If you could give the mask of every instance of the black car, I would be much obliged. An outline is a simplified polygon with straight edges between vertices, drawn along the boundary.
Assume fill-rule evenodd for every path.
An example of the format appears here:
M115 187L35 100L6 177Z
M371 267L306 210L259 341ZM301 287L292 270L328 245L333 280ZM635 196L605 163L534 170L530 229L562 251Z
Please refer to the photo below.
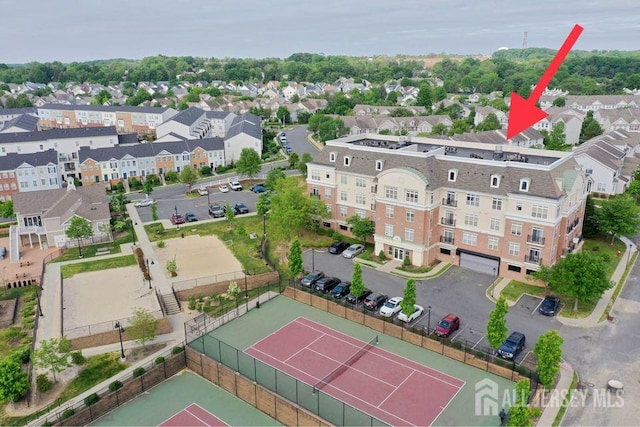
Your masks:
M544 299L539 308L539 312L544 315L549 316L554 316L557 312L560 305L560 298L555 296L547 295Z
M311 288L315 283L318 280L325 276L325 274L321 271L313 271L306 276L301 280L301 284L304 286Z
M241 203L238 203L233 206L234 211L236 215L249 213L249 209L248 208L245 204Z
M351 293L346 297L347 302L351 303L352 304L357 304L363 302L372 292L372 291L368 289L364 289L366 290L357 298Z
M216 204L213 204L209 206L209 213L215 218L220 218L225 216L225 211L220 205Z
M324 293L328 293L341 282L339 278L333 277L324 277L316 281L314 285L316 291Z
M347 242L342 241L339 241L335 242L329 247L328 252L332 254L340 254L350 246L351 245Z
M194 213L186 213L185 217L187 222L193 222L198 221L198 219Z
M388 295L383 294L379 292L371 293L364 301L363 305L364 303L365 308L369 310L374 311L378 310L388 299Z
M350 292L350 283L348 282L342 282L337 285L331 290L331 296L336 299L340 299L349 294Z
M498 350L498 354L503 358L509 360L514 360L518 355L524 348L526 339L524 334L517 332L512 332L510 336L506 339Z

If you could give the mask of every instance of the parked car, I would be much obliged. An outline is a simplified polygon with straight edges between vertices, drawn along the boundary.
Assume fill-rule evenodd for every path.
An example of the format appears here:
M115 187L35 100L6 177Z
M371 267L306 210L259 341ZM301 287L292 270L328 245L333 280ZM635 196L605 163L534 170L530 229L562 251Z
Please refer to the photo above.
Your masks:
M301 281L301 285L311 288L315 283L318 280L325 276L325 274L321 271L314 271L305 276Z
M200 196L204 196L208 195L208 189L205 187L199 187L197 190L197 191Z
M220 218L225 216L225 212L223 208L218 204L213 204L209 206L209 213L215 218Z
M340 241L339 241L332 243L328 250L329 253L334 254L339 254L345 251L350 245L348 242Z
M252 187L251 186L251 191L257 194L265 192L266 190L265 186L262 184L258 184Z
M539 308L539 312L544 315L549 316L553 316L556 314L561 302L559 298L555 296L547 295L544 299Z
M5 258L6 254L7 250L6 252L6 247L0 247L0 260Z
M171 218L171 221L174 225L183 224L186 222L185 217L180 214L173 214Z
M287 153L291 153L293 150L290 146L287 146L286 145L285 150Z
M331 291L341 282L339 278L333 277L324 277L316 281L314 285L317 292L327 293Z
M363 302L372 292L371 290L367 289L366 288L362 295L356 298L352 293L349 293L346 298L346 301L352 304L357 304Z
M375 311L379 309L388 299L388 295L383 294L379 292L375 292L370 295L364 300L364 304L365 308L371 311Z
M414 311L413 313L409 315L405 314L402 310L399 313L397 317L398 319L399 320L406 323L410 323L419 318L424 312L424 307L420 306L421 305L414 304Z
M331 296L336 299L340 299L349 294L350 292L350 282L342 282L337 285L331 290Z
M342 253L343 257L351 259L362 253L364 249L364 246L360 244L354 244L350 246Z
M185 216L187 222L194 222L198 221L198 220L197 216L193 213L186 213Z
M218 188L221 193L228 193L230 191L228 186L226 185L222 185L218 187Z
M459 317L454 314L447 314L443 319L438 322L435 329L435 334L442 337L448 337L454 332L459 329L460 323Z
M237 181L231 181L229 184L231 190L238 191L242 191L243 189L242 185Z
M155 201L152 199L145 199L134 203L135 208L136 207L147 207L153 205Z
M401 303L403 299L402 297L394 297L387 300L384 305L380 309L380 315L384 317L391 317L398 313L401 309Z
M241 203L240 203L233 205L234 213L237 215L241 214L245 214L249 213L249 209L248 208L245 204Z
M512 332L508 338L504 341L498 350L498 354L503 358L509 360L514 360L518 355L524 348L526 339L524 334L517 332Z

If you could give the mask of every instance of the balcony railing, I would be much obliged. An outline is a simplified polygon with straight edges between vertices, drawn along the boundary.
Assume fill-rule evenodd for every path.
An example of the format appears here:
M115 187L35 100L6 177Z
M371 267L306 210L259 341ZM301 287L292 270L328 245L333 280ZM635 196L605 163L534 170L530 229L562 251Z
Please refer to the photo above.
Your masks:
M525 262L539 265L542 264L542 258L539 256L525 255Z
M577 227L579 223L579 219L577 217L572 223L567 226L567 234L568 234L572 231Z
M457 207L457 200L450 198L443 198L442 201L442 205L454 207Z
M455 219L451 218L443 217L441 219L441 224L445 225L454 226L455 226Z
M543 245L545 244L545 237L534 235L528 235L527 238L527 242L530 243L534 244Z
M453 245L455 240L453 237L445 236L440 236L440 242L442 243L449 244Z

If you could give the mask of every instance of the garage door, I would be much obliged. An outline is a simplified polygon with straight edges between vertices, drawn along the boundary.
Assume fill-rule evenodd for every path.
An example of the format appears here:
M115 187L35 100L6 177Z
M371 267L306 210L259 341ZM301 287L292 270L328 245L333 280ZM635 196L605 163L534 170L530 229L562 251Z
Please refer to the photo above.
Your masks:
M499 265L499 261L467 253L461 252L460 255L460 267L466 268L472 270L484 273L493 275L498 272Z

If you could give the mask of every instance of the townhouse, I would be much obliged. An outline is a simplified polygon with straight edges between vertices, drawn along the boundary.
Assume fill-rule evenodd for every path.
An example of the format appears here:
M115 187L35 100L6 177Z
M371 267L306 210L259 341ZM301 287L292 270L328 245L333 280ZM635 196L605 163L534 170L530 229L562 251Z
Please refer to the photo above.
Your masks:
M94 127L115 126L119 133L135 133L141 136L146 135L156 135L156 127L161 124L179 112L170 108L152 107L85 105L46 104L38 108L38 116L41 129Z
M498 130L478 132L473 132L455 135L451 137L440 137L438 138L460 141L466 141L498 146L499 145L504 145L528 148L538 148L543 147L543 135L538 131L532 128L529 128L524 131L507 140L505 130Z
M36 108L32 107L26 107L24 108L12 108L6 109L0 108L0 129L5 125L5 123L25 114L37 117L38 113Z
M382 251L390 258L400 260L407 258L415 265L429 265L437 261L445 261L484 273L523 280L542 265L554 265L562 255L581 248L582 241L582 226L587 190L587 178L571 152L553 152L510 146L492 146L484 144L414 137L408 138L367 134L346 137L327 142L325 149L308 165L307 184L309 193L326 204L330 217L322 221L324 226L345 232L351 230L347 219L354 215L375 221L375 253Z
M621 109L609 110L599 110L594 113L593 117L603 129L605 133L616 130L622 130L630 132L640 132L640 108L619 108Z
M544 111L549 115L532 126L537 130L544 130L550 133L555 124L562 122L564 125L565 140L568 145L576 145L579 143L579 139L583 122L586 114L579 110L560 107L549 107Z
M261 122L258 116L249 113L245 113L234 118L227 131L224 142L225 145L224 150L225 160L227 163L235 162L240 158L240 154L243 148L249 148L253 149L261 156L263 151L262 130Z
M640 107L640 96L636 95L569 95L565 97L565 107L579 110L586 113L587 111L609 110L621 108L636 108ZM552 106L554 101L558 96L543 95L540 99L540 108L546 109Z
M500 110L490 106L478 106L475 110L476 113L474 117L474 126L478 126L486 119L488 115L493 113L497 118L500 124L502 129L506 128L508 120L508 116L506 112Z
M0 201L12 200L15 194L19 192L30 192L43 190L56 189L60 187L60 182L58 170L58 156L55 150L52 149L41 152L24 154L11 153L6 155L0 156Z
M411 135L417 135L423 133L431 133L435 124L442 124L448 128L454 123L449 116L445 115L421 116L399 117L359 115L361 116L341 116L339 117L343 122L351 135L371 133L379 133L382 131L393 133L400 132L405 132Z

